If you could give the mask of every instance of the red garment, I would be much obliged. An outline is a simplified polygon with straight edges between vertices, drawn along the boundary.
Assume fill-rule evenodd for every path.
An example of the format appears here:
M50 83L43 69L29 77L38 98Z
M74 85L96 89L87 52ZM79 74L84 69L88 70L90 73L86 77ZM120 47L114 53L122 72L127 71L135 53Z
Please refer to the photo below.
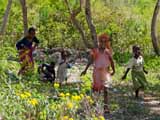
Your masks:
M93 63L94 67L93 74L93 82L92 86L94 91L100 91L104 89L104 86L108 86L107 84L111 81L111 77L109 72L107 68L109 67L111 63L110 62L109 58L110 54L108 50L107 49L103 52L105 53L102 53L98 50L100 49L93 49L91 52L92 57L93 55Z
M21 69L20 69L18 74L22 74L28 70L29 69L34 68L34 62L33 58L32 53L35 48L33 47L34 48L27 49L23 49L19 51L19 55L21 67Z

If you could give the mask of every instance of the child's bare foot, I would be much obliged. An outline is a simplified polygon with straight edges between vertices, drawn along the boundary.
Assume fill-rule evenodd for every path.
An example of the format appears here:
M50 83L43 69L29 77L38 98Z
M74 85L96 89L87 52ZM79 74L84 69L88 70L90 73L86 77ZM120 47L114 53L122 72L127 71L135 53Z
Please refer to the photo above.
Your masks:
M106 114L110 113L110 111L108 107L108 105L104 105L104 114Z

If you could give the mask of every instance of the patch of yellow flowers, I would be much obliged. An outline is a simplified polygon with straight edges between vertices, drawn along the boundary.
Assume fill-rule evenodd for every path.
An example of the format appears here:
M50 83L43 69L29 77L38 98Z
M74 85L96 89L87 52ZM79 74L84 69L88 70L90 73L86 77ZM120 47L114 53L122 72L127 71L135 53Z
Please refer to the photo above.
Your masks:
M82 98L78 95L73 95L72 98L72 100L76 101L80 101L81 99Z
M83 99L84 97L84 95L83 94L77 95L72 95L69 93L64 94L66 93L61 93L60 92L59 97L65 98L63 97L72 97L70 98L74 101L79 101Z
M57 89L60 87L59 83L54 83L54 88Z
M39 105L38 104L38 100L34 98L30 100L27 102L33 106Z
M95 102L93 100L90 96L86 96L87 100L92 104Z
M30 92L26 92L26 91L22 93L16 93L17 96L20 96L21 99L25 99L31 97L31 93Z
M65 94L64 93L60 93L59 96L61 97L65 97Z
M73 107L73 103L69 102L67 104L67 108L72 109Z
M93 120L104 120L106 119L102 116L97 116L99 117L94 117Z
M25 99L29 98L28 102L30 105L34 106L38 105L38 100L34 98L32 99L30 99L31 95L32 96L30 92L24 91L26 92L21 93L17 93L15 94L21 98L21 99Z
M75 120L73 118L69 118L69 116L65 116L61 119L64 120Z
M66 93L66 96L69 97L70 95L70 93Z

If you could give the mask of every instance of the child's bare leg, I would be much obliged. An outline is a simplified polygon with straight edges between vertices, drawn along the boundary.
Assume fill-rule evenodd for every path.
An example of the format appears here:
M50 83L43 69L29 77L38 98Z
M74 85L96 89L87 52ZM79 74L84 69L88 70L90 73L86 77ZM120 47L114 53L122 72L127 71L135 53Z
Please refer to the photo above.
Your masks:
M62 82L60 81L59 85L60 83L60 87L62 87Z
M26 69L27 68L24 67L20 68L20 69L18 73L18 75L23 74L24 74L24 73Z
M135 90L135 97L138 98L139 96L139 89Z
M139 88L135 90L135 97L138 98L139 96L139 92L141 88L140 86Z
M104 113L109 113L108 102L108 88L106 87L104 87Z
M143 87L139 87L136 91L135 89L135 97L138 98L139 97L139 93L140 89L144 88Z

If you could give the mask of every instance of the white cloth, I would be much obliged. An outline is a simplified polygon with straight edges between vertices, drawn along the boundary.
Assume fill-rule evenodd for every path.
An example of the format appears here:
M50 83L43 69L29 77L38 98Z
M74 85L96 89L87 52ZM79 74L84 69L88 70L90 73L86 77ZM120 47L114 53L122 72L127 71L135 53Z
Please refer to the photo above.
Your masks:
M67 79L67 63L65 62L61 63L63 64L59 64L57 72L57 78L59 81L61 83Z
M143 71L144 60L142 56L139 56L137 59L133 57L134 58L131 58L128 64L127 68L133 69L137 71Z

